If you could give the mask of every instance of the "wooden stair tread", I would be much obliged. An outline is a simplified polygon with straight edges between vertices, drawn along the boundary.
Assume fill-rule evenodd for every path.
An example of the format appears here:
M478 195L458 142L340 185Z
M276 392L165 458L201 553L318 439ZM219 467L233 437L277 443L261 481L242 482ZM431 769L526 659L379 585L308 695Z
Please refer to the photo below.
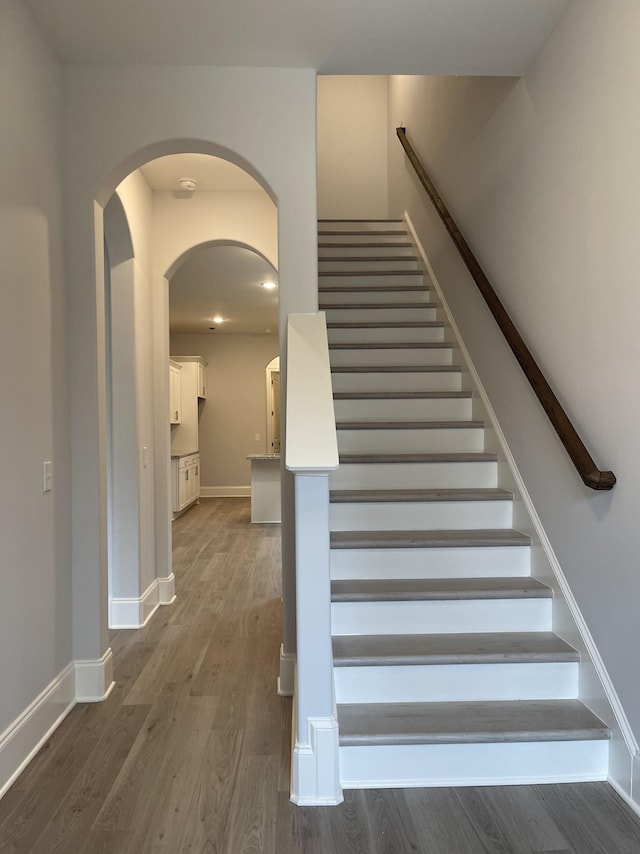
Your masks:
M369 635L339 636L333 638L334 667L357 666L475 664L577 662L581 659L579 652L552 632L498 633L384 635Z
M528 535L513 529L471 529L467 530L380 531L332 531L330 536L331 549L365 549L432 548L471 548L525 546L530 546L531 541Z
M407 236L407 231L400 229L384 229L379 229L346 230L332 229L318 229L318 235L322 237L327 236L356 236L356 237L381 235L382 236L398 235Z
M497 454L489 452L472 452L444 452L422 453L363 453L359 454L353 453L340 454L339 459L340 463L355 464L366 464L373 463L377 464L410 463L440 463L463 462L497 462Z
M552 598L553 592L547 585L529 576L511 578L499 577L477 578L422 578L400 579L360 579L332 580L331 585L331 594L332 602L378 602L501 599Z
M335 218L318 218L317 223L335 223L339 222L346 223L360 223L364 222L389 223L402 223L405 221L401 218Z
M425 399L429 400L446 399L472 399L472 393L468 391L402 391L394 392L367 391L363 392L334 392L333 396L335 400L355 400L378 399Z
M355 262L359 263L364 262L388 262L402 260L404 261L417 262L419 259L417 255L402 255L394 254L386 256L381 255L343 256L323 256L318 258L319 263L328 262L334 263L339 262L344 262L348 263Z
M425 420L421 421L358 421L336 422L336 430L406 430L421 429L425 430L436 429L484 429L484 422L480 421L462 420L457 421L433 420Z
M380 502L391 503L414 502L447 502L472 501L513 500L513 493L507 490L496 488L434 488L430 489L342 489L330 491L330 503L375 503Z
M540 700L524 701L351 704L338 706L340 745L415 744L530 742L609 739L611 734L607 726L578 700Z
M383 303L379 302L377 303L321 303L319 307L321 311L332 310L384 310L389 309L394 310L403 309L432 310L439 306L433 302L411 302Z
M424 273L420 270L362 270L340 271L318 271L319 278L326 277L360 277L375 276L392 277L396 276L411 277L423 277Z
M413 365L351 365L331 366L331 373L433 373L440 372L445 373L460 372L463 368L459 365Z
M367 285L356 287L348 287L337 285L324 285L318 288L319 294L328 293L387 293L424 292L429 289L422 285L406 285Z
M369 241L364 241L356 243L351 242L347 243L328 241L318 241L318 248L340 248L344 249L346 247L369 248L373 247L378 248L387 248L391 249L404 248L414 248L412 243L408 240L402 241L394 241L383 240L375 242ZM363 234L374 234L377 232L363 232ZM394 231L388 233L400 234L401 232ZM343 234L343 232L336 232L339 234ZM349 234L354 234L354 232L349 232Z
M445 324L441 321L391 321L383 322L379 321L363 322L352 322L327 322L327 329L369 329L392 328L444 328Z
M449 342L333 342L329 344L329 350L383 350L406 349L423 349L427 350L444 349L452 349L455 345Z

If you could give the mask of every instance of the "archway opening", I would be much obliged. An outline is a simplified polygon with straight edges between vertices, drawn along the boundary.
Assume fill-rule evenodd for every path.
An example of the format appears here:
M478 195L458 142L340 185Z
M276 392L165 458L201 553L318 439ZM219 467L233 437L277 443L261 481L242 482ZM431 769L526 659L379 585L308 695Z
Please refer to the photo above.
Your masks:
M269 269L269 278L274 278L277 261L277 212L270 189L254 179L255 170L246 170L232 161L243 162L226 151L227 159L212 156L217 147L202 143L174 155L179 140L148 148L132 157L139 165L120 180L105 204L104 221L105 236L114 231L112 210L118 213L116 225L130 236L128 256L120 262L121 249L105 257L105 292L108 449L106 454L109 627L126 628L142 626L159 605L172 602L175 592L171 563L172 456L174 427L170 427L169 330L169 279L178 278L204 253L224 251L249 254ZM262 329L272 329L277 353L277 298L274 321ZM132 163L131 157L114 172L115 177ZM139 162L150 155L160 154L159 159ZM205 322L212 326L211 315L207 309ZM212 277L215 266L205 275Z

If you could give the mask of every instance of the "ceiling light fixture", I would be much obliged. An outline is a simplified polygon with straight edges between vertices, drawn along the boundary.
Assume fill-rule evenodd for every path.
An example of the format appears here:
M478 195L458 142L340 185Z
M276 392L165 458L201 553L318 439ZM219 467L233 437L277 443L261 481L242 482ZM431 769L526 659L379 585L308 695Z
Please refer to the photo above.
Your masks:
M218 315L217 315L212 318L213 323L219 323L217 324L224 322L224 318Z
M276 288L277 286L276 282L270 281L266 281L262 283L262 287L268 290L272 290Z
M186 177L182 177L179 181L180 188L184 191L189 192L193 192L196 188L199 182L195 179Z

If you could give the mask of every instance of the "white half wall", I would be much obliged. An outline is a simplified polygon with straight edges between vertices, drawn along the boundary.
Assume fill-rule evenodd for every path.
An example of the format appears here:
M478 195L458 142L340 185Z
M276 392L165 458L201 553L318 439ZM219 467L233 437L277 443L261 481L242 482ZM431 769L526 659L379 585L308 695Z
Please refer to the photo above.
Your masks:
M640 347L636 326L640 311L640 291L637 286L636 229L640 214L637 89L640 82L640 13L634 3L573 0L527 74L520 80L456 78L391 78L388 116L392 214L408 211L439 280L551 544L606 667L636 737L640 736L640 693L637 676L637 603L640 598L637 534L637 485L640 480L640 460L637 450L640 398L634 393ZM435 217L394 136L400 118L464 234L599 466L614 470L619 480L612 493L595 493L584 487L495 325L461 261L451 251L450 239Z

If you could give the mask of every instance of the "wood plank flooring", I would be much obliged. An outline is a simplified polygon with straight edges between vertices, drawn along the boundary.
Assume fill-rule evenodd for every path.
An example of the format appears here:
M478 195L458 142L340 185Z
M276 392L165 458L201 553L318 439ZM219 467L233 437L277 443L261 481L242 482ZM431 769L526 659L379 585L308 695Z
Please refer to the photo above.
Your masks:
M178 598L174 605L161 608L144 629L113 633L116 687L105 704L77 706L0 802L0 854L414 854L639 854L640 821L606 784L345 792L345 803L338 807L297 808L288 801L291 701L275 695L280 637L279 563L279 527L250 525L249 499L206 499L174 523L174 561Z

